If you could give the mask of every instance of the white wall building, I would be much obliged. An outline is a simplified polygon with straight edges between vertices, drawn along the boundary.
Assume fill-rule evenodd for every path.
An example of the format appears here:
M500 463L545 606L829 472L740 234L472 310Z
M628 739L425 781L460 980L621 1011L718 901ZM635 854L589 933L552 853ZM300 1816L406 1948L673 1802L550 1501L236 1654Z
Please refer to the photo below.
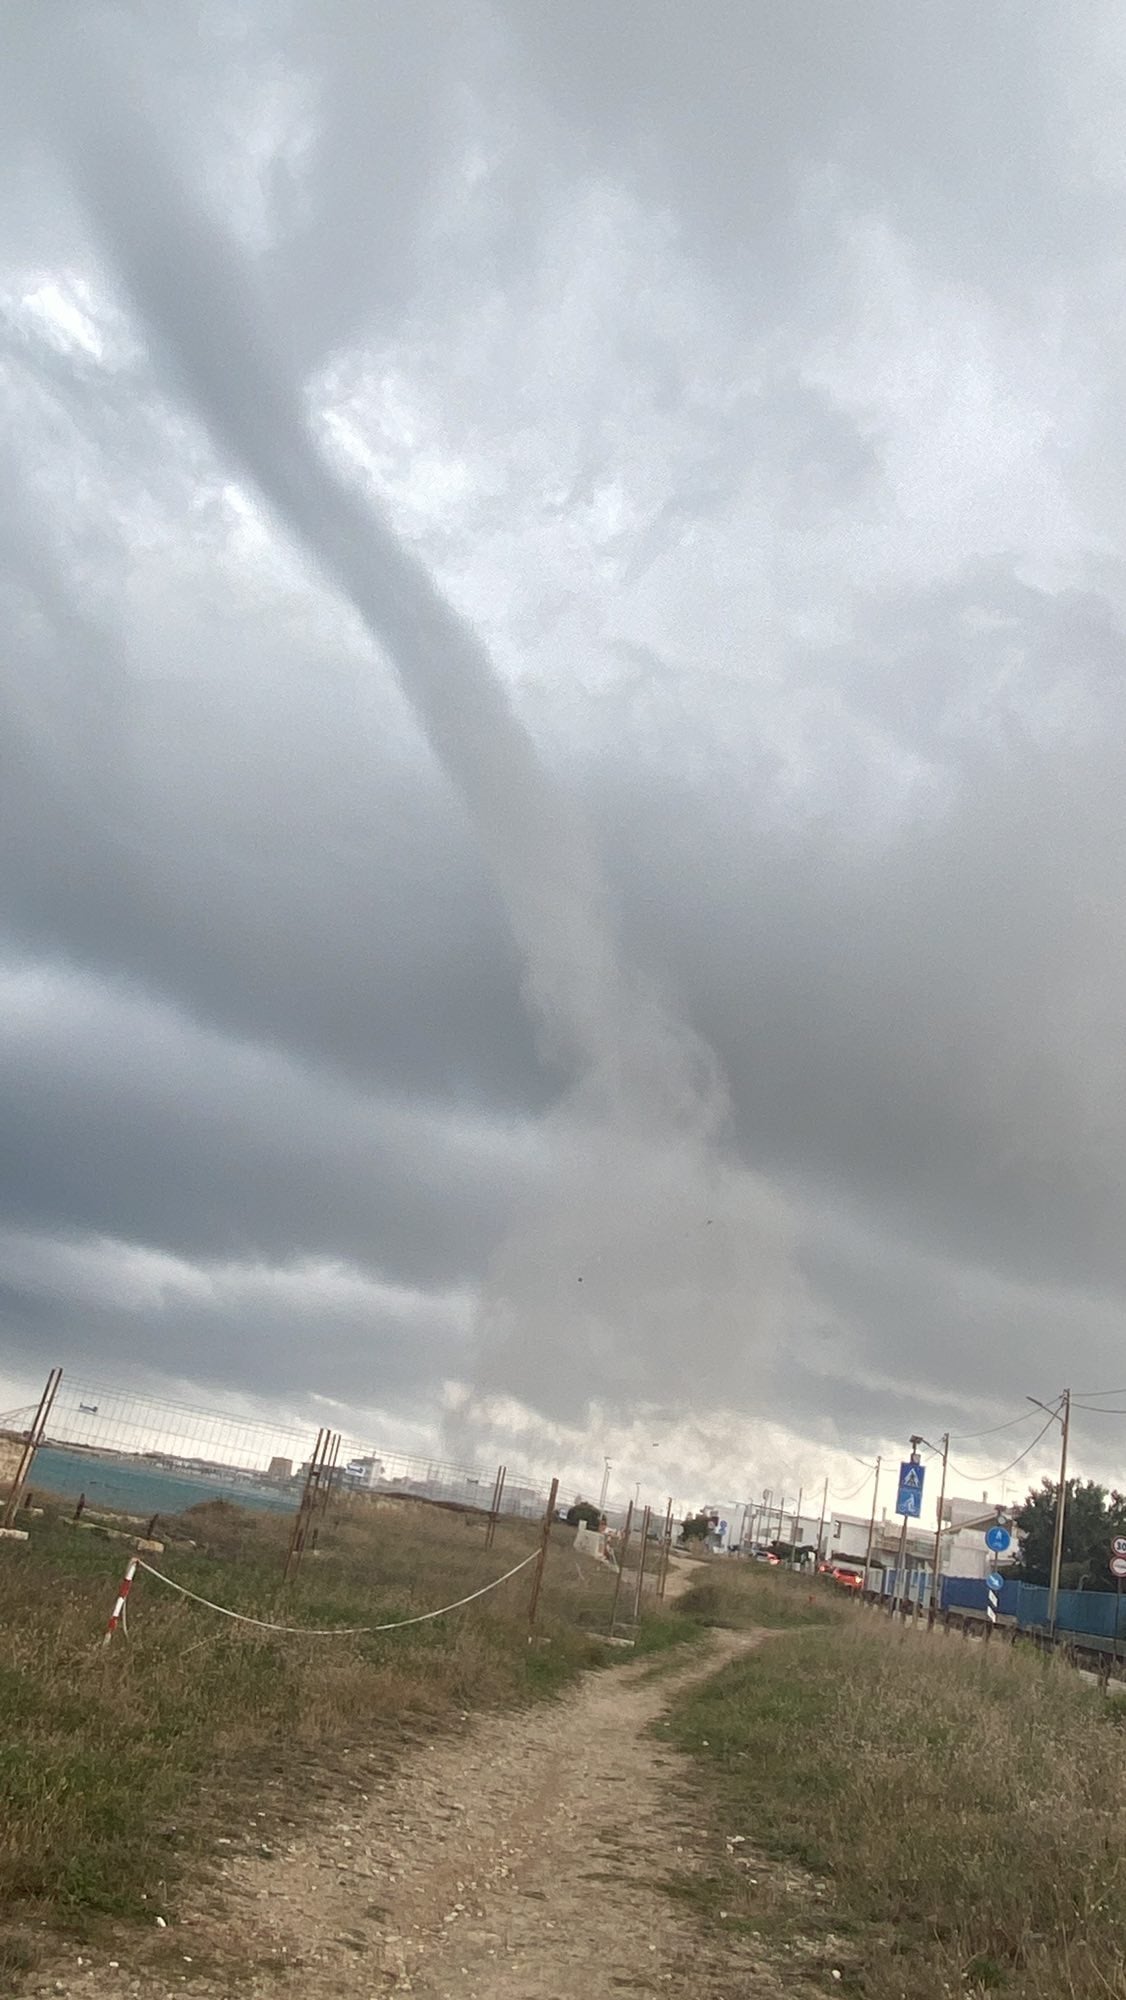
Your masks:
M941 1570L943 1575L983 1579L996 1565L999 1560L1009 1560L1008 1556L1000 1558L988 1549L985 1539L986 1530L997 1520L998 1507L986 1500L970 1500L947 1496L943 1506L943 1524L952 1531L943 1534Z

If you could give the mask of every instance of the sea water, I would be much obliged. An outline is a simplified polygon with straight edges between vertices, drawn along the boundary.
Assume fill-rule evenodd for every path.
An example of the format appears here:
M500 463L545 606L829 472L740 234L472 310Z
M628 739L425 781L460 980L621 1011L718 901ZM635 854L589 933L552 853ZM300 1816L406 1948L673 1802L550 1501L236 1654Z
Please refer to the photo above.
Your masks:
M299 1490L273 1489L262 1484L224 1475L171 1471L138 1463L136 1459L112 1457L46 1445L37 1452L28 1482L32 1493L77 1499L83 1493L90 1508L148 1518L155 1514L171 1516L206 1501L226 1498L248 1508L291 1511L297 1506Z

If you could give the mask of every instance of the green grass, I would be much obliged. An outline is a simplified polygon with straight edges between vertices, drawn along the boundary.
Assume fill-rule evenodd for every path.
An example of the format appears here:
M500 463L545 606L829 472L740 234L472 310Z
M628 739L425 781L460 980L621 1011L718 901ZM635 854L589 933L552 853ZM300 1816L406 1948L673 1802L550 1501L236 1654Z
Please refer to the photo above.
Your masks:
M348 1756L387 1763L402 1746L453 1724L469 1709L518 1703L556 1693L582 1669L616 1657L593 1633L606 1629L612 1578L577 1571L566 1530L552 1539L536 1642L528 1644L529 1570L462 1612L397 1633L338 1639L279 1638L222 1620L140 1572L129 1601L129 1631L104 1650L100 1642L128 1551L125 1544L47 1514L27 1542L0 1551L7 1618L0 1636L0 1971L21 1965L43 1923L85 1935L93 1924L173 1916L187 1872L197 1871L217 1837L265 1806L264 1833L332 1791ZM218 1503L179 1524L197 1545L173 1544L153 1562L200 1595L264 1618L328 1627L380 1622L449 1602L491 1579L533 1550L538 1530L525 1523L501 1523L493 1550L485 1551L481 1519L426 1508L347 1501L330 1512L294 1583L280 1581L289 1522Z
M848 1607L824 1579L806 1577L725 1559L700 1566L700 1573L677 1602L682 1614L704 1626L780 1630L832 1623L847 1615Z
M919 1635L894 1636L885 1623L848 1610L835 1626L775 1637L678 1699L666 1732L694 1757L717 1833L705 1870L672 1885L713 1921L772 1940L817 1980L873 2000L947 2000L950 1994L1005 1993L1012 2000L1123 2000L1126 1990L1126 1721L1120 1708L1086 1687L1061 1663Z

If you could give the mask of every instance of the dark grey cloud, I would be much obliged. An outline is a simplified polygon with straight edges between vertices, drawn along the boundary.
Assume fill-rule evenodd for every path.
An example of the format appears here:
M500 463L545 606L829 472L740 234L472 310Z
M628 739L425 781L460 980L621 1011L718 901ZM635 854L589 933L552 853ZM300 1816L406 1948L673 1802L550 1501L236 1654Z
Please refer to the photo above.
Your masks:
M3 1084L3 1151L12 1220L33 1228L115 1236L123 1216L132 1216L136 1242L191 1258L286 1261L295 1257L335 1257L410 1286L465 1284L477 1273L479 1241L497 1233L519 1182L534 1180L541 1165L528 1129L482 1120L450 1103L428 1109L418 1098L364 1098L355 1087L308 1070L270 1049L199 1030L188 1018L140 996L17 971L4 984L10 1057Z
M54 1342L232 1387L268 1360L278 1395L386 1393L417 1414L468 1383L474 1436L503 1409L513 1437L581 1436L649 1400L679 1412L683 1467L767 1457L758 1486L849 1441L870 1452L915 1423L957 1429L1080 1366L1109 1381L1122 1305L1123 594L1117 539L1115 222L1125 194L1108 148L1105 80L1126 62L1111 12L1018 6L807 13L778 5L627 9L289 7L28 10L11 72L27 85L9 132L0 379L12 460L0 514L3 883L5 1325L21 1367Z

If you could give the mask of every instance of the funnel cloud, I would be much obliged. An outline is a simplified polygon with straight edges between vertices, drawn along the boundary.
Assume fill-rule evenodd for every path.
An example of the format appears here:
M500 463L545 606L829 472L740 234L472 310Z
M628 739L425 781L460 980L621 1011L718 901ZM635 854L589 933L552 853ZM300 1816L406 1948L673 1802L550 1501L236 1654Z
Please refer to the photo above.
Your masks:
M1076 1374L1111 1389L1122 1307L1124 638L1120 545L1116 107L1126 39L1114 9L952 5L922 22L872 0L835 25L770 0L712 8L703 27L678 8L410 7L136 4L28 9L13 33L3 137L0 588L10 648L1 672L2 1261L10 1400L50 1361L304 1411L316 1395L462 1453L521 1451L592 1483L604 1457L679 1493L849 1480L908 1433L983 1430ZM1083 1469L1114 1476L1114 1419L1077 1413Z

